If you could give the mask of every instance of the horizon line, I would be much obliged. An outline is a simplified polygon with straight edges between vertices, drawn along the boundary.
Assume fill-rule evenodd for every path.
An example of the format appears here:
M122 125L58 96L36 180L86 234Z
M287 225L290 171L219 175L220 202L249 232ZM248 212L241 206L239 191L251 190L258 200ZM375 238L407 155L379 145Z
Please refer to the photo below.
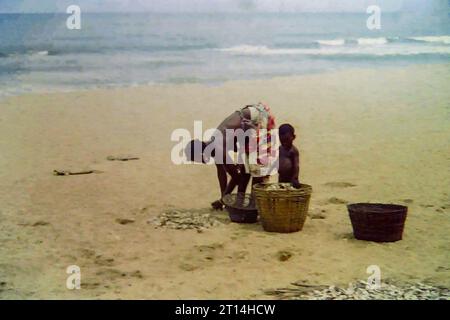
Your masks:
M366 11L361 11L359 10L355 11L351 10L345 11L291 11L288 10L284 11L283 10L277 11L247 11L243 10L231 11L233 10L227 11L121 11L117 10L111 11L103 11L91 10L83 11L82 9L82 13L88 13L129 14L133 13L134 14L140 13L145 14L194 14L192 13L201 14L239 14L272 13L276 14L283 13L290 13L294 14L305 13L310 13L327 14L331 13L338 14L336 13L349 14L367 14ZM21 11L0 11L0 14L68 14L64 11ZM383 13L410 13L415 11L405 10L387 10Z

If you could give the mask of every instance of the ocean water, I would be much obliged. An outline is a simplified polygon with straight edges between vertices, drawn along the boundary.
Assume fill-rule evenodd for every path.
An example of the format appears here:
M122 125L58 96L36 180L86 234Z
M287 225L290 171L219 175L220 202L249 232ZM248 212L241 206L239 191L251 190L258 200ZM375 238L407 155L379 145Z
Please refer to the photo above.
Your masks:
M28 92L45 92L158 83L203 83L213 85L236 79L254 79L322 72L358 67L374 68L425 63L450 62L450 20L447 12L439 14L420 15L409 13L386 13L382 15L381 30L368 30L366 26L367 14L294 13L224 14L82 14L82 30L69 30L66 26L67 14L0 14L0 96L13 95Z

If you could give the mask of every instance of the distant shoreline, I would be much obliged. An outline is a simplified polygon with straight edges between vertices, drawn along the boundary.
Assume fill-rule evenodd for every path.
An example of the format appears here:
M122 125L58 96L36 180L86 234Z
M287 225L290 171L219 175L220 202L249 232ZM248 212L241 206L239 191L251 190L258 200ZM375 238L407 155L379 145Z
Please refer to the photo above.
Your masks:
M384 14L380 25L382 29L372 30L367 27L367 13L243 13L239 14L223 13L160 14L156 13L82 13L75 29L68 26L72 15L61 13L0 15L2 38L0 45L0 95L19 95L23 92L44 92L84 90L92 88L125 87L158 83L202 83L215 86L228 81L260 79L316 73L354 68L376 68L414 64L447 63L450 58L450 36L448 32L448 19L437 16L421 17L408 14Z
M0 90L0 102L6 102L11 98L25 96L43 96L52 95L71 94L95 92L99 92L135 89L156 88L160 87L173 88L191 86L209 88L218 88L237 83L253 84L255 83L276 80L288 81L290 79L296 79L313 76L314 77L326 75L335 75L359 72L364 72L366 71L380 73L380 77L382 77L382 72L403 69L407 70L433 66L439 66L450 69L450 63L435 63L413 64L405 66L388 66L376 68L363 67L357 68L351 68L331 71L329 70L286 76L276 76L268 78L250 79L238 79L228 80L218 83L186 82L182 83L166 82L143 84L115 85L94 87L90 88L73 88L73 90L36 91L34 92L20 93L13 95L2 95Z

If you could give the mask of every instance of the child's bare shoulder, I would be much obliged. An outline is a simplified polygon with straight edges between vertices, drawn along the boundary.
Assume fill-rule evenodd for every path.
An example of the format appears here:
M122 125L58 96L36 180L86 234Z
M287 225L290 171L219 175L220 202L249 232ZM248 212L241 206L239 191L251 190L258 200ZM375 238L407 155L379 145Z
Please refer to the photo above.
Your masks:
M292 154L297 156L299 155L299 151L297 147L293 145L292 144L291 152Z

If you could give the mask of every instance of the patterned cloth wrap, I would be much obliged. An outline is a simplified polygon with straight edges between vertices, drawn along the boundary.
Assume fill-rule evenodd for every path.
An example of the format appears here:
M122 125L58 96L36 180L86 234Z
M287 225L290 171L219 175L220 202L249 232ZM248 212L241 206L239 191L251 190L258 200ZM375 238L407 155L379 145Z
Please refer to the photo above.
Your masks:
M251 143L245 147L245 151L246 155L245 160L245 170L253 176L251 177L263 177L277 173L273 164L277 156L276 152L278 148L272 148L272 137L270 131L275 128L275 120L268 105L261 103L247 106L240 110L241 118L241 128L245 131L246 129L253 128L253 133L250 137L251 140L256 141L256 145ZM243 109L248 109L250 113L250 119L248 119L244 116Z

